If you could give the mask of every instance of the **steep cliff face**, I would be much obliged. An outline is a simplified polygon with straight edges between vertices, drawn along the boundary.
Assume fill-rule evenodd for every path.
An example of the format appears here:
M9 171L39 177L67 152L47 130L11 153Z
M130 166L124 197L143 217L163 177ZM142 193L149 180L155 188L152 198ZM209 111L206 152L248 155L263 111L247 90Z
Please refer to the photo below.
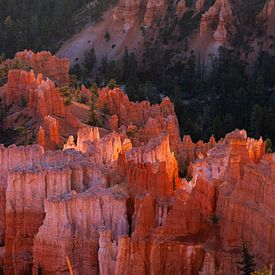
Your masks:
M274 209L273 199L275 190L274 183L274 156L263 159L259 165L252 164L245 166L243 177L236 182L235 188L229 183L225 184L221 190L220 198L218 202L218 212L221 217L221 229L220 233L226 245L232 249L240 246L242 240L240 236L249 244L252 253L256 256L258 261L263 265L271 262L275 252L275 240L274 236L275 224ZM267 229L265 234L262 234L261 229L262 226ZM241 216L245 218L240 219Z
M129 191L132 196L136 196L139 194L144 194L148 193L155 197L155 196L164 197L171 195L176 188L180 185L180 180L178 177L178 165L173 153L171 153L168 136L163 136L153 139L145 146L138 147L131 150L127 151L126 156L122 156L120 160L120 169L127 178Z
M11 182L11 176L8 171L16 169L29 169L35 165L39 166L40 160L43 154L43 150L39 146L21 147L12 146L8 148L1 146L0 149L0 157L1 161L0 170L1 175L0 180L1 199L0 200L1 204L0 221L0 226L1 246L5 244L5 252L9 249L14 249L14 247L9 245L9 241L12 237L10 233L9 229L16 230L15 228L21 228L22 231L24 227L27 227L31 232L32 228L31 223L28 222L31 220L24 220L24 215L18 216L18 225L14 224L8 210L11 206L9 203L9 195L5 192L9 189L7 189ZM22 202L21 193L19 189L23 187L18 186L18 193L8 194L13 195ZM43 219L43 215L39 217L35 212L33 221L34 225L41 217ZM28 194L28 198L32 200L32 195L31 190L27 191L26 187L24 187ZM37 207L38 201L39 200L36 196L34 203ZM26 174L24 177L26 181L28 181L28 177ZM12 184L17 185L15 178ZM21 245L21 251L24 255L24 250ZM28 254L26 254L26 258L30 258ZM24 261L19 263L23 265L24 265ZM12 206L15 208L16 204ZM13 223L12 227L9 226ZM26 205L26 211L28 208Z
M35 275L40 264L45 272L61 272L67 269L66 255L73 259L74 271L78 274L97 274L98 270L98 261L97 257L98 243L98 235L97 231L102 228L106 228L112 230L114 240L120 235L128 234L128 228L126 208L126 197L115 193L110 190L98 190L94 189L81 194L72 194L67 196L66 199L53 199L45 202L46 217L35 238L34 243L34 269ZM99 246L102 246L102 238L100 233ZM100 249L98 256L100 262L101 256ZM52 251L51 255L48 251Z

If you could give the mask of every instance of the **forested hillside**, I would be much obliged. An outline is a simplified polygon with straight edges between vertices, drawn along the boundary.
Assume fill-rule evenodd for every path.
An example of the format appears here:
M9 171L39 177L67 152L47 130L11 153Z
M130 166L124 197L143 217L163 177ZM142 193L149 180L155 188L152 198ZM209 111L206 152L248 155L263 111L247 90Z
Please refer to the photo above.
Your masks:
M36 50L44 50L48 49L54 52L60 45L60 41L70 37L74 33L79 30L88 22L98 20L109 4L116 1L110 0L91 1L87 0L23 0L0 0L0 54L5 54L6 57L12 57L16 52L26 48Z

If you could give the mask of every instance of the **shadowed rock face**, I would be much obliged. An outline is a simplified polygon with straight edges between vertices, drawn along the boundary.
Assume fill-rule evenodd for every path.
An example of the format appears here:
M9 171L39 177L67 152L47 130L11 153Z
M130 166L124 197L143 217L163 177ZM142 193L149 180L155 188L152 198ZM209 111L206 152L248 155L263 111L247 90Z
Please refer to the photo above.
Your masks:
M167 5L167 1L165 0L155 1L157 0L121 0L115 12L115 18L124 18L124 25L127 30L135 25L143 24L147 26L152 26L153 22L157 17L164 16L166 11ZM183 6L183 2L179 5Z

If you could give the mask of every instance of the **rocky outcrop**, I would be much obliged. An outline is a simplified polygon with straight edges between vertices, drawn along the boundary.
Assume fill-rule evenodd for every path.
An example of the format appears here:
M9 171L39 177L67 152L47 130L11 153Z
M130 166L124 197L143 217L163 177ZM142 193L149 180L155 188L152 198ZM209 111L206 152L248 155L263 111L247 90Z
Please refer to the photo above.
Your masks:
M18 52L15 56L15 60L20 61L24 69L31 68L37 74L41 73L45 78L49 78L59 86L63 86L68 85L70 81L69 77L69 73L70 63L68 59L64 58L58 58L54 55L47 51L39 52L35 53L31 51L26 50L22 52Z
M186 5L185 0L180 0L177 4L177 6L176 13L179 18L183 15L186 10Z
M44 80L40 73L36 78L33 71L28 72L21 70L10 70L8 74L8 81L6 85L2 87L4 101L6 105L12 107L13 112L16 112L17 116L8 116L9 125L14 126L21 113L27 114L29 127L33 128L38 125L42 127L40 130L32 129L34 133L39 133L38 143L47 149L56 149L63 141L58 137L62 135L67 135L67 131L71 133L76 131L75 129L79 127L80 123L71 113L69 109L64 104L64 100L60 95L58 90L50 79Z
M274 12L275 8L275 1L273 0L267 0L266 4L264 6L262 11L258 14L257 19L259 21L263 21L267 20L271 17Z
M211 26L215 25L218 27L215 27L213 35L214 40L222 44L226 43L228 39L229 33L229 32L233 33L235 29L234 24L234 18L230 3L228 0L216 0L213 6L210 7L208 11L203 14L202 17L200 25L200 35L202 36L204 33L209 32L213 33L213 29L211 29Z
M42 120L46 115L51 114L62 117L65 117L65 108L63 100L53 82L48 79L44 81L42 76L40 73L36 78L33 71L29 72L24 71L20 70L10 70L8 76L8 81L4 98L7 105L16 104L22 107L22 99L25 98L29 112L37 116Z
M165 0L148 0L147 2L146 11L144 17L144 23L146 26L150 26L153 24L155 19L160 19L163 15L164 17L166 9L167 1Z
M127 134L137 145L141 143L148 143L150 139L159 135L162 133L169 133L170 144L173 148L179 141L179 132L178 121L175 114L173 105L169 99L165 98L160 105L150 105L150 103L146 101L139 103L130 102L127 96L119 89L110 90L104 87L99 93L99 98L97 102L97 106L99 110L113 116L116 115L120 124L125 126L132 125L137 127L136 131L131 131Z
M149 26L149 27L153 25L155 19L161 19L165 14L167 6L167 1L165 0L158 1L154 0L120 0L118 7L114 11L113 15L114 21L123 19L124 23L124 28L127 30L135 26L144 25ZM182 10L182 3L180 6L180 10Z

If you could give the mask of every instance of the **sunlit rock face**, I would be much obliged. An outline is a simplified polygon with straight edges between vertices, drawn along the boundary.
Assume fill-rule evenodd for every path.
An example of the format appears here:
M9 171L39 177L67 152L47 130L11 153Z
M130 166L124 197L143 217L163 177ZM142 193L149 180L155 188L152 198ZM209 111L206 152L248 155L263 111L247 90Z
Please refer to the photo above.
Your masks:
M37 133L37 139L39 144L45 148L54 150L60 146L64 142L60 139L60 135L66 135L67 132L80 127L80 122L71 113L68 107L64 106L64 99L60 96L59 91L52 80L49 79L43 80L43 75L39 73L36 77L33 69L29 72L22 70L10 70L8 74L8 79L6 84L1 89L2 94L1 95L6 105L13 109L13 113L7 117L6 127L15 127L20 116L28 117L28 126L34 128L39 125L39 129L34 129L34 133Z
M58 58L50 53L45 51L36 53L26 50L22 52L18 52L15 56L15 60L18 60L22 65L24 69L29 68L33 69L36 74L40 73L45 77L50 79L55 82L59 86L68 85L70 80L69 77L69 73L70 63L68 59L64 58Z
M115 89L111 90L106 88L99 91L99 97L97 104L98 109L104 112L107 110L110 115L115 115L117 118L120 124L128 127L130 137L134 144L148 143L151 139L163 133L168 133L169 135L170 144L173 149L180 140L178 121L174 111L174 107L171 101L166 97L160 104L152 105L147 101L145 101L138 103L130 102L130 101L125 93L119 89ZM137 127L132 130L131 131L129 127Z

